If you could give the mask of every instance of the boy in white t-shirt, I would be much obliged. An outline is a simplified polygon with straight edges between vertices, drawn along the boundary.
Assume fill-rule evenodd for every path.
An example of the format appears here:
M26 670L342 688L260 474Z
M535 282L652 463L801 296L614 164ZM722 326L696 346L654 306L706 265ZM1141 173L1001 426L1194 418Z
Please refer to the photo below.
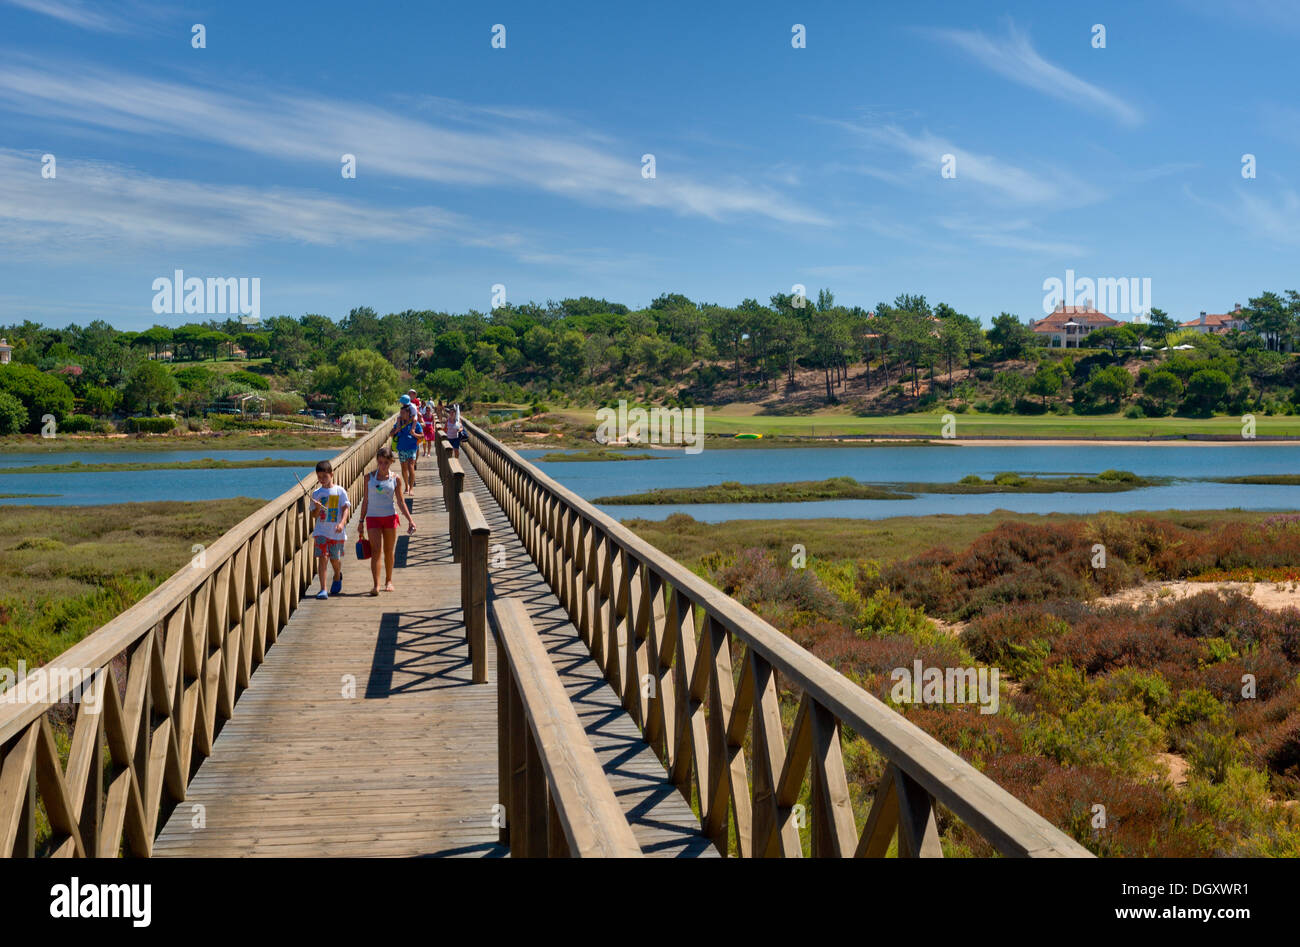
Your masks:
M347 492L343 487L334 484L330 460L323 460L316 465L316 473L320 487L312 492L311 496L313 512L316 517L313 539L318 565L320 589L315 598L327 600L330 594L339 595L342 588L342 555L346 540L346 524L352 511ZM327 568L327 561L332 563L334 578L328 594L325 587Z

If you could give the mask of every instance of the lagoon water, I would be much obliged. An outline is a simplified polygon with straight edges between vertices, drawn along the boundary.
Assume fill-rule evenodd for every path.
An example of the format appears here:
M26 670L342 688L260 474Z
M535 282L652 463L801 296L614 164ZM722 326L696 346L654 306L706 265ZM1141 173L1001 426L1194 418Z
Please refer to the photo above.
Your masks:
M133 463L178 462L208 458L234 461L270 458L301 461L301 467L247 468L228 470L156 470L85 473L0 474L0 493L39 493L57 496L1 499L0 504L55 505L95 505L164 500L211 500L242 496L265 499L275 498L293 485L291 481L310 474L318 460L332 456L331 451L283 450L208 451L103 451L0 454L0 467L8 468L79 461L83 463Z
M1095 474L1109 468L1131 471L1142 476L1175 478L1175 483L1116 493L989 494L963 495L922 494L911 500L837 500L801 503L602 506L614 518L662 519L674 512L686 512L699 521L716 522L732 519L817 518L877 518L908 515L986 513L998 509L1038 513L1232 508L1285 511L1300 509L1300 486L1207 483L1193 478L1300 473L1300 445L1249 444L1199 445L1100 445L1020 445L840 448L707 449L693 456L680 451L653 451L653 460L622 462L556 462L539 464L546 473L587 499L674 486L701 486L729 481L755 483L826 479L843 475L870 483L954 482L971 473L987 478L1005 470L1034 475ZM522 451L532 460L546 451Z
M979 446L707 449L691 456L681 451L652 451L654 459L644 461L539 463L547 473L587 499L672 486L700 486L728 481L760 483L848 476L868 483L951 482L971 473L987 478L1003 470L1027 474L1095 474L1106 468L1129 470L1144 476L1177 478L1172 484L1117 493L1051 494L919 495L913 500L838 500L802 503L603 507L614 518L662 519L679 510L707 523L740 518L877 518L905 515L984 513L999 509L1038 513L1230 508L1287 511L1300 509L1300 486L1212 484L1194 478L1300 472L1300 445L1137 446L1100 444L1085 446ZM58 496L0 500L0 504L92 505L159 500L210 500L241 496L272 499L312 471L321 451L240 451L93 452L0 454L2 468L69 462L162 462L198 459L255 460L267 457L302 461L301 467L0 475L0 493L44 493ZM527 449L522 455L534 460L547 451Z

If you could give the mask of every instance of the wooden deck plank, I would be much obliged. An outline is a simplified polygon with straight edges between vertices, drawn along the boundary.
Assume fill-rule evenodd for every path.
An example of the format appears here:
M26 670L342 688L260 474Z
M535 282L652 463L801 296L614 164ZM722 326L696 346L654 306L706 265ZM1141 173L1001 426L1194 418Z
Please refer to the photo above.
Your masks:
M420 531L412 538L399 533L394 581L397 591L370 597L369 563L345 559L343 595L322 602L305 596L252 680L189 787L186 801L176 808L154 844L156 856L297 855L340 856L503 855L490 815L497 800L495 687L472 684L459 603L459 567L451 562L434 459L421 461L411 508ZM205 828L193 828L194 805L202 805ZM347 684L354 684L356 697L343 696Z
M495 648L489 647L489 685L472 685L459 602L459 566L452 563L433 458L421 462L412 510L420 531L413 538L399 536L394 592L370 598L368 562L344 561L344 595L320 602L306 596L252 678L188 789L187 800L176 807L155 842L156 857L282 856L500 856L506 854L490 821L497 794ZM466 463L466 478L507 557L507 565L493 574L495 594L522 597L645 853L673 857L714 854L690 808L668 781L664 769L621 706L477 474ZM193 827L196 805L202 806L204 828ZM357 696L344 697L347 674Z
M505 564L491 570L492 595L522 598L533 624L551 656L554 666L645 854L662 857L716 857L717 851L701 833L698 818L670 781L667 772L608 683L558 601L532 561L506 517L471 464L465 462L465 488L473 491L492 530L491 544L502 544Z

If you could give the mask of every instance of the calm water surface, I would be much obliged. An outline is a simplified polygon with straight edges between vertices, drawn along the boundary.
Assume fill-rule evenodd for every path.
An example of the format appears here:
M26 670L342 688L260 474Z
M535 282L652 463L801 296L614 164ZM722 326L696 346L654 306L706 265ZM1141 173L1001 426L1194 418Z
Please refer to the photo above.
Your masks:
M878 518L903 515L986 513L1000 508L1022 512L1080 512L1235 508L1278 511L1300 509L1300 486L1209 484L1193 478L1300 472L1300 445L1130 446L950 446L937 447L728 449L689 455L679 451L655 451L653 460L625 462L567 462L538 464L548 473L586 499L674 486L700 486L728 481L759 483L847 476L871 483L950 482L972 473L986 478L1004 470L1028 474L1095 474L1107 468L1129 470L1143 476L1176 478L1173 484L1111 494L1058 494L920 495L911 501L839 500L804 503L604 507L614 517L661 519L679 510L707 523L739 518ZM0 467L69 462L162 462L198 459L255 460L267 457L302 461L301 467L224 470L161 470L130 472L0 475L0 493L44 493L58 496L0 500L0 504L88 505L159 500L209 500L240 496L272 499L313 470L315 462L328 454L317 451L201 451L75 452L64 454L0 454ZM522 451L531 460L549 451Z
M316 461L334 456L330 451L286 450L227 450L213 451L110 452L103 451L38 454L0 454L0 467L7 468L78 461L85 463L135 463L183 461L207 458L235 461L270 458L301 461L301 467L252 468L229 470L161 470L85 473L0 474L0 493L43 493L57 496L1 499L0 504L71 505L93 505L166 500L199 501L243 496L265 499L275 498L293 485L293 481L313 472Z
M871 483L954 482L971 473L987 478L1002 471L1041 475L1098 473L1106 469L1129 470L1141 476L1176 478L1170 485L1106 494L1000 494L966 495L924 494L910 500L837 500L801 503L747 504L692 504L673 506L602 506L613 517L662 519L679 510L707 523L740 518L877 518L906 515L986 513L999 509L1037 513L1232 508L1285 511L1300 509L1300 486L1244 485L1197 482L1198 477L1300 473L1300 445L1096 445L1084 446L956 446L863 448L707 449L693 456L677 450L656 452L653 460L626 462L564 462L538 463L547 473L586 499L674 486L701 486L729 481L756 483L823 479L840 475ZM524 456L534 459L546 451L523 451Z

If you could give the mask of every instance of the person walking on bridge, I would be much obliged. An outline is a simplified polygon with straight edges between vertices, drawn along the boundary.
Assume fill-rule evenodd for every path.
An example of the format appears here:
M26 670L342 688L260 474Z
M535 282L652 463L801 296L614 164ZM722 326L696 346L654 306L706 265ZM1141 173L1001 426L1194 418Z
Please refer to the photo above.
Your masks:
M340 594L342 589L342 553L346 539L346 525L351 513L351 505L346 489L334 483L331 461L323 460L316 464L317 479L320 485L311 495L312 510L317 520L313 532L313 540L317 559L320 589L315 598L323 599ZM333 566L334 579L330 589L326 592L326 579L328 564Z
M426 400L421 408L421 420L423 428L422 450L424 458L430 456L437 432L436 416L434 408L431 402Z
M407 507L401 477L392 472L393 451L386 445L379 448L376 455L377 470L367 474L360 516L361 525L358 532L364 540L369 529L372 549L371 564L373 587L369 594L376 597L380 591L380 563L379 546L382 545L385 571L385 591L394 591L392 580L399 514L404 515L409 523L408 535L416 532L416 526Z
M409 402L402 406L397 424L392 430L397 442L397 453L407 494L413 495L416 460L423 428L416 413L416 408Z
M449 413L446 429L449 443L452 449L452 457L459 458L460 445L468 438L460 413L460 407L457 403Z

